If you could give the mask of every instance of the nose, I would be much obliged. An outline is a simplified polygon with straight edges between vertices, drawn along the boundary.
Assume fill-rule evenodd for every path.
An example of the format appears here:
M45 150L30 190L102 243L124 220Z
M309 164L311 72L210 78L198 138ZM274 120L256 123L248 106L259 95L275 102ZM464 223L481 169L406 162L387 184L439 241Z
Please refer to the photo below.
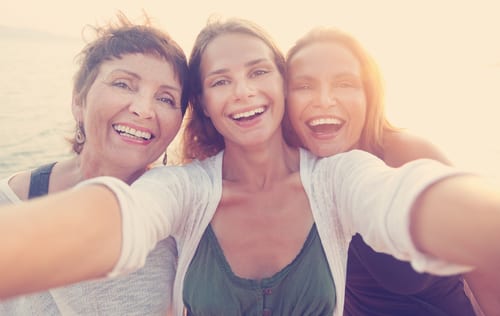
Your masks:
M255 95L255 90L253 86L250 81L245 78L242 79L234 81L233 91L234 97L236 101L244 100Z
M336 105L337 105L337 99L333 90L334 89L329 86L322 86L318 93L317 105L321 107L332 107Z
M142 118L151 118L155 116L153 98L147 97L148 96L138 94L135 97L132 101L129 107L129 111L135 115Z

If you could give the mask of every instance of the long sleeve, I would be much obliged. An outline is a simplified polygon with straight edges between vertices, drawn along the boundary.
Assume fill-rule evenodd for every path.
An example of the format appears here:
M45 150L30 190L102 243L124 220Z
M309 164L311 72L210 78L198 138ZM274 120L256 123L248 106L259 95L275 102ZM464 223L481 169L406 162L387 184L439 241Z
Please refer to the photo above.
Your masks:
M460 174L457 170L434 161L425 159L414 161L399 168L390 168L377 158L365 152L356 150L330 158L318 161L317 172L322 173L322 183L328 181L324 189L334 193L334 204L345 230L351 234L359 232L367 243L377 251L390 254L401 260L411 261L414 270L446 275L460 273L471 269L467 266L452 264L424 254L417 250L410 235L410 213L413 204L421 193L432 184L442 179Z
M122 231L122 245L120 257L114 268L108 275L110 277L134 271L143 266L148 254L155 246L158 241L167 237L172 233L174 226L182 215L183 206L185 199L189 200L189 191L185 189L189 182L186 172L178 167L159 167L149 171L130 186L116 178L108 177L98 177L83 182L78 186L93 184L104 185L112 191L117 199L120 207Z

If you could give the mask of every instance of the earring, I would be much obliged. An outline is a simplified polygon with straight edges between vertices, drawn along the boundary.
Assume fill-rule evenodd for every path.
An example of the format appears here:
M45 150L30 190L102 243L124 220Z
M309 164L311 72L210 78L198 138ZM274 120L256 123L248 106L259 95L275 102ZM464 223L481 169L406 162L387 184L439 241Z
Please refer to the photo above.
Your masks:
M76 131L75 140L77 144L81 145L84 144L84 143L86 139L85 134L83 128L83 124L80 122L79 121Z
M164 164L162 165L167 165L167 152L165 152L163 158L162 163Z

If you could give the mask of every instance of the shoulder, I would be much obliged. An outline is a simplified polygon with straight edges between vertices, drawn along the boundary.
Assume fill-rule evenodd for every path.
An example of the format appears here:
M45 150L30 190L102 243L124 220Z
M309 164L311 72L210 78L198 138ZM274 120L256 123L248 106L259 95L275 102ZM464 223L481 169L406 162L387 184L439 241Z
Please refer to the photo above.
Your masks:
M369 152L357 149L352 150L325 157L318 157L307 150L301 148L300 168L302 173L306 172L309 173L321 173L327 170L344 169L349 169L357 166L369 164L381 164L385 165L382 160Z
M202 200L214 192L214 187L220 187L222 182L221 163L219 160L213 160L209 158L202 161L196 160L183 165L158 166L149 170L135 181L132 186L141 192L146 191L155 192L160 195L174 195L179 203L183 201L186 203L191 203L196 200Z
M182 165L180 165L156 166L150 169L141 176L136 182L143 182L148 180L166 182L172 183L173 182L189 182L196 178L201 176L206 175L208 169L206 165L203 164L196 160Z
M9 179L8 181L8 185L17 196L22 200L27 200L28 198L29 188L30 182L31 172L32 171L28 170L16 174Z
M398 167L410 161L423 158L433 159L450 165L451 163L443 152L435 145L430 141L405 131L389 131L384 133L384 160L389 166Z
M382 173L390 169L381 159L366 151L354 149L350 151L337 154L332 156L320 158L310 158L308 161L309 165L303 168L304 164L301 163L301 167L302 180L307 179L310 184L320 190L328 193L332 191L334 186L338 185L343 186L344 181L351 182L356 182L353 179L361 175L365 177L371 174Z

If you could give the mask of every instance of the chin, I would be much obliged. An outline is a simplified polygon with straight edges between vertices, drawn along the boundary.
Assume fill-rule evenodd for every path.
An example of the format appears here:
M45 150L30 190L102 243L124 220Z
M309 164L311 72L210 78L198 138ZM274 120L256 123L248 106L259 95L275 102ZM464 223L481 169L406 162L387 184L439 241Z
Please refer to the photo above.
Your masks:
M330 156L330 151L319 148L310 147L307 149L315 155L319 157L325 157Z
M146 162L148 161L144 156L138 155L133 155L131 154L127 156L122 156L120 157L121 165L126 166L131 170L137 170L142 168L149 163Z
M316 152L316 155L320 157L326 157L335 155L347 151L345 150L340 150L336 148L329 147L327 148L318 148Z

